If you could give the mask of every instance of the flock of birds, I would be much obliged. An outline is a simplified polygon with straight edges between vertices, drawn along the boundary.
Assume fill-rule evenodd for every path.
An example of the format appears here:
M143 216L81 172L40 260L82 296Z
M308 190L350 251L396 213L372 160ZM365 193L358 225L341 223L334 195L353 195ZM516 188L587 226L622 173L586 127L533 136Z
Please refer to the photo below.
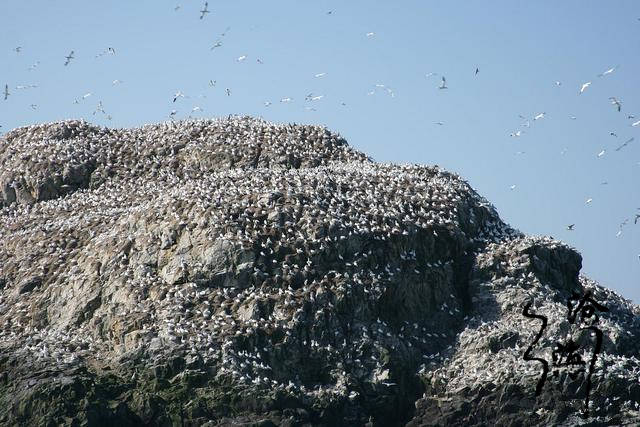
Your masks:
M461 305L451 281L457 251L522 236L500 221L495 209L459 177L436 167L378 164L350 147L338 136L319 126L279 125L251 118L230 117L222 120L167 122L135 129L108 130L79 122L64 122L19 128L6 134L11 152L0 153L0 165L13 178L6 187L14 190L12 201L0 200L0 239L12 242L0 248L2 271L18 282L35 271L48 271L34 297L43 291L48 300L49 334L37 327L36 312L27 308L30 294L0 293L0 342L28 343L21 349L37 361L65 365L131 345L123 332L101 337L89 322L76 323L77 313L85 309L87 290L80 283L96 283L91 277L98 273L103 296L94 317L141 320L142 342L178 346L193 355L199 354L241 383L299 393L345 393L340 384L345 378L384 368L383 348L399 346L432 366L451 350L451 332L444 325L462 317ZM313 327L311 334L299 332L317 324L343 322L335 309L351 302L373 307L392 297L406 305L406 310L389 319L359 317L331 332ZM21 195L88 163L96 165L87 189L78 188L49 200L22 199ZM211 286L218 274L200 249L202 245L219 249L242 248L241 254L221 286ZM282 381L270 363L279 344L295 349L301 360L290 362L300 378ZM322 362L339 368L329 374L335 381L319 387L317 374L306 369ZM172 254L154 267L134 253ZM175 230L189 230L192 250L182 250ZM420 283L448 292L432 298ZM406 300L402 293L414 288L420 299ZM122 236L127 237L136 251L122 250ZM27 270L20 262L26 256L34 260ZM147 225L128 232L130 221ZM381 378L379 386L391 388L397 385ZM437 321L415 313L435 313ZM70 345L85 350L69 352ZM156 300L150 293L167 295Z

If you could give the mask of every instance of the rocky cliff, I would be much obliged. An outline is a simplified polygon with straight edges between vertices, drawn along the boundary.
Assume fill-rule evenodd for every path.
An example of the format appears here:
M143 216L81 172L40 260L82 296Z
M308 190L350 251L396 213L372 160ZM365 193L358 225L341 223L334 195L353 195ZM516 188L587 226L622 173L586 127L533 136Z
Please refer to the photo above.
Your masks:
M578 251L550 238L526 236L502 222L493 206L458 176L436 167L380 164L348 146L341 137L318 126L280 125L251 118L232 117L221 120L170 122L133 129L106 129L75 120L18 128L0 138L0 423L8 425L378 425L635 425L640 422L640 307L579 274L582 261Z

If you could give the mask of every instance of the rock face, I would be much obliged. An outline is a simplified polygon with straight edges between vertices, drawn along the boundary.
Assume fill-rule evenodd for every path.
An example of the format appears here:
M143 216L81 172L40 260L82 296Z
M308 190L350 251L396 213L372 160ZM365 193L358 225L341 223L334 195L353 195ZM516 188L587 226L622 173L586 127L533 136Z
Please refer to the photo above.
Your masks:
M579 274L582 261L576 250L550 238L524 236L501 221L494 208L459 177L436 167L379 164L349 147L343 139L319 126L277 125L257 119L236 117L214 121L172 122L126 130L100 128L75 120L15 129L0 139L0 424L17 425L375 425L634 425L640 422L640 308ZM563 354L557 345L570 343L580 348ZM539 386L545 359L549 370L545 382Z

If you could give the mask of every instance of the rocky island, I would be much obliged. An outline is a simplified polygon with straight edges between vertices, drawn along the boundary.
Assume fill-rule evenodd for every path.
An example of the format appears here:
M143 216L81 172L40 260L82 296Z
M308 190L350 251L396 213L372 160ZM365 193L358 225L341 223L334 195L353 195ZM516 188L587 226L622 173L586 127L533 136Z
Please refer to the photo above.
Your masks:
M638 425L640 421L640 307L580 274L583 259L575 249L549 237L527 236L502 221L493 206L460 177L435 166L380 164L350 147L342 137L320 126L277 124L247 116L221 119L168 122L131 129L109 129L76 120L17 128L0 137L0 425L300 426L549 425Z

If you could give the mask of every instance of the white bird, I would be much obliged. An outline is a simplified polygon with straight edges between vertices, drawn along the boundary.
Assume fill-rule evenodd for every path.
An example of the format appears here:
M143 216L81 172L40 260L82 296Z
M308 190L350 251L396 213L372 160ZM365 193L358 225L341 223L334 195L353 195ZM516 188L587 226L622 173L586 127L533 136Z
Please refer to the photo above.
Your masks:
M544 112L538 114L534 117L533 121L538 120L544 118L546 113Z
M313 76L316 78L320 78L325 76L327 74L324 72L316 74Z
M205 2L205 5L203 9L204 10L200 10L201 14L200 19L202 20L206 14L211 12L208 9L208 2Z
M442 89L447 89L446 82L446 78L443 76L442 75L441 85L437 88Z
M600 74L598 74L598 77L602 77L612 73L620 66L616 66L607 70Z
M122 83L122 81L117 79L112 81L112 85L116 85Z
M606 150L603 149L602 151L598 153L597 157L602 157L605 153Z
M511 137L520 137L522 133L523 132L519 130L515 132L510 134Z
M631 124L632 127L635 127L640 125L640 120L637 121Z
M588 198L585 202L585 204L587 204L591 203L593 199L592 198Z
M202 111L201 107L197 106L195 106L192 108L192 112L201 111Z
M241 62L243 61L248 57L245 55L243 55L237 58L237 62Z
M570 116L571 121L572 120L576 120L578 118L575 116Z
M509 190L514 190L516 187L516 185L514 184L509 187L511 189Z
M293 100L289 97L285 97L280 100L281 103L287 103L292 101Z
M8 100L7 99L10 94L8 90L8 84L5 84L4 95L4 100Z
M582 94L591 84L590 80L589 82L583 83L582 85L579 93Z
M372 37L376 34L373 32L368 32L367 34L366 32L366 37Z
M82 96L83 99L85 99L91 96L93 94L89 92Z
M218 40L219 41L216 41L214 45L209 49L212 50L214 49L222 46L222 42Z
M72 50L65 58L66 60L64 64L64 66L68 66L72 58L73 60L74 58L74 51Z
M561 86L561 82L560 81L556 81L555 84L557 86Z
M265 101L264 104L265 107L267 107L273 104L271 103L273 102L267 101Z
M174 104L179 97L184 97L184 94L180 91L178 90L174 96L173 100Z
M621 111L621 107L622 105L620 101L615 97L609 97L610 101L611 99L611 104L616 106L617 107L617 111L619 112Z

